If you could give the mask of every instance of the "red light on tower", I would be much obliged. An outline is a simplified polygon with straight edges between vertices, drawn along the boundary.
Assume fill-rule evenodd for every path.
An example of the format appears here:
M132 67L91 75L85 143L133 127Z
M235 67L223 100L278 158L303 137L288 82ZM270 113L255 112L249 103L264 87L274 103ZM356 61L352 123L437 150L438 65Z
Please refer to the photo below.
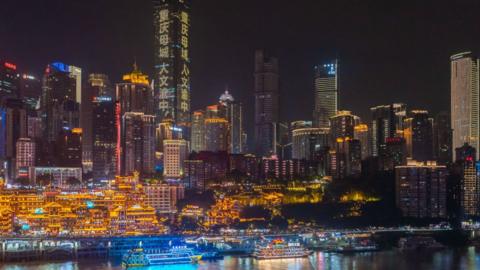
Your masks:
M17 69L17 66L15 64L7 62L5 62L4 65L5 67L10 69L15 70Z

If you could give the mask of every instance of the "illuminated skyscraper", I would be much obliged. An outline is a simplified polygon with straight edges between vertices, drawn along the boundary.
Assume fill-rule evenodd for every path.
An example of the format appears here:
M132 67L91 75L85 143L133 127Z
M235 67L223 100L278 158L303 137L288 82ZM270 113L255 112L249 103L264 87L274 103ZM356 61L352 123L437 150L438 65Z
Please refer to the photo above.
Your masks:
M453 138L452 140L454 149L461 147L466 142L476 149L477 153L476 155L479 156L480 147L479 136L480 129L479 104L479 96L480 92L479 85L479 72L480 60L473 56L471 52L464 52L451 56L451 117L453 133Z
M439 163L440 164L444 164L452 162L452 155L453 157L452 148L452 134L450 114L447 112L441 112L436 116L434 124L434 147L435 155Z
M276 126L279 120L279 71L278 58L270 57L261 50L257 50L255 54L254 90L255 94L255 132L254 136L255 144L255 154L262 156L268 156L275 154L276 144Z
M205 145L205 115L204 111L200 110L196 110L198 111L193 112L192 120L191 139L191 150L197 152L204 151L206 146Z
M82 167L82 128L74 128L72 129L63 129L59 134L56 140L55 147L55 151L56 165L60 167Z
M184 140L164 140L164 176L167 178L171 178L178 179L184 176L184 162L187 158L187 151L188 153L187 142Z
M315 153L330 145L329 128L300 128L292 131L292 158L294 159L315 160Z
M479 214L480 190L480 186L476 161L476 152L477 152L475 148L465 143L462 147L456 148L456 167L459 169L461 178L459 192L460 190L460 205L462 213L461 214L465 216L478 216Z
M420 110L412 110L411 113L411 117L404 119L404 133L403 137L405 138L406 142L408 156L414 160L419 161L424 161L433 160L434 155L433 154L434 147L433 142L433 119L429 117L428 111Z
M115 173L116 157L115 153L116 147L115 111L115 104L111 97L107 96L94 97L93 104L93 115L91 124L93 148L92 149L92 168L94 181L111 180L115 178Z
M97 97L101 97L104 99L109 99L112 103L113 94L113 90L107 75L103 74L89 74L88 82L82 94L81 113L81 120L80 122L83 133L82 140L82 145L84 170L90 168L92 161L92 149L93 145L92 132L93 110L96 105L93 99L97 101L100 99L95 99Z
M119 104L122 115L127 112L137 112L144 113L149 115L153 115L153 91L149 83L148 76L142 73L138 68L136 64L134 64L134 70L129 74L125 74L123 77L123 82L116 84L116 100Z
M39 106L39 102L42 92L41 80L33 75L26 74L22 74L19 78L20 82L20 97L24 102L28 111L33 111Z
M403 120L406 116L406 105L402 103L396 103L389 105L382 105L370 108L372 116L371 129L371 151L373 156L378 156L380 149L385 147L386 139L396 137L401 137L403 132Z
M335 60L321 65L315 66L315 98L314 121L314 126L321 128L330 128L330 118L336 115L338 108L338 61Z
M410 161L409 164L395 167L395 176L396 206L401 210L403 217L426 218L445 218L447 215L447 185L448 169L444 166L440 166L433 162L422 162Z
M36 166L35 165L36 156L35 158L36 146L35 141L29 138L19 138L16 143L16 178L23 177L28 177L29 166L30 167Z
M367 125L365 124L359 124L354 127L354 139L358 140L360 141L361 149L361 154L362 160L363 160L370 156L370 145L369 130Z
M213 152L224 151L228 151L228 125L229 127L228 121L223 118L205 118L205 142L206 150Z
M154 173L155 157L155 116L137 112L126 112L123 116L122 128L120 142L120 149L116 151L121 153L120 162L120 172L124 175L131 175L136 171L143 175L148 175Z
M335 141L338 138L347 138L353 139L354 135L354 127L360 122L360 118L354 115L349 111L338 111L335 115L330 118L330 123L331 128L330 129L332 137Z
M154 45L155 55L154 53L155 74L154 78L155 100L155 113L157 117L157 123L163 122L168 120L173 121L174 125L187 130L190 122L190 57L189 53L190 17L190 0L154 0L154 37L155 41Z
M43 126L45 135L44 137L50 142L54 142L61 131L65 128L70 129L80 127L79 122L80 118L79 111L79 104L77 94L78 86L77 88L78 79L75 74L71 74L69 66L59 62L57 62L47 66L43 79L43 85L40 111L44 123Z
M17 71L17 67L15 64L8 62L4 62L0 61L0 102L6 98L14 98L18 97L19 93L19 79Z
M231 95L228 90L220 96L220 104L226 108L226 118L229 124L229 152L234 154L238 154L243 153L245 148L243 139L244 135L243 116L243 107L241 103L235 101L232 95Z

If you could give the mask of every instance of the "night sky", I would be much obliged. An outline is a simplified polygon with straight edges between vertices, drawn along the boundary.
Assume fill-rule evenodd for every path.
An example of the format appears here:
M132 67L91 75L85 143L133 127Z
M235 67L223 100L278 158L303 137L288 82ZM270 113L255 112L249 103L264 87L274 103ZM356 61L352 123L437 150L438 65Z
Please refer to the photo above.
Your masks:
M266 48L280 58L281 96L281 118L287 121L312 118L313 102L313 66L320 61L338 57L340 62L340 109L349 109L363 117L368 116L368 107L397 101L407 103L410 109L427 109L434 113L449 109L449 55L464 50L480 51L480 1L441 1L299 0L293 1L269 0L193 0L191 38L192 78L192 109L198 109L215 102L227 84L236 99L246 104L250 132L253 119L253 56L255 48ZM48 62L60 61L81 67L86 73L99 72L108 74L115 83L124 73L130 72L134 57L145 72L153 75L153 41L152 8L150 0L0 0L0 58L16 62L20 69L39 75ZM394 6L389 2L402 2Z

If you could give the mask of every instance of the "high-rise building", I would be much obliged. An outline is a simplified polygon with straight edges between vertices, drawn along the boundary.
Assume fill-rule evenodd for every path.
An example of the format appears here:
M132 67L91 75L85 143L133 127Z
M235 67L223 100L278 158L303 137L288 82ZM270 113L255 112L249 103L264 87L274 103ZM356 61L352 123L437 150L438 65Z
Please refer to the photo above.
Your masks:
M451 56L451 117L453 133L453 137L452 141L454 149L461 147L464 143L468 143L477 150L477 156L479 156L480 147L479 134L480 130L479 101L479 96L480 92L479 85L479 70L480 60L473 56L472 52L464 52Z
M42 94L42 87L41 80L33 75L27 74L23 74L19 76L20 83L20 97L24 102L26 106L27 110L32 111L36 110L39 105L40 98Z
M6 169L5 176L8 183L15 176L16 143L18 139L27 137L27 113L22 99L12 98L4 100L4 101L0 110L0 118L2 118L0 125L0 160L3 161L3 169Z
M456 165L460 170L460 174L461 178L460 183L460 200L461 214L464 216L479 216L480 190L480 186L476 161L476 154L477 152L475 148L465 143L462 147L456 148Z
M394 108L398 106L394 104L390 105L382 105L370 108L372 114L371 131L371 139L372 147L371 145L372 156L378 156L380 152L381 148L385 148L386 140L388 138L392 138L397 136L397 122L398 122Z
M419 161L424 161L433 160L434 156L433 152L434 148L433 141L434 141L433 132L433 119L429 117L429 112L422 110L412 110L411 113L411 117L404 119L404 128L403 137L405 138L407 147L407 155L414 160Z
M205 140L206 139L205 132L206 132L205 127L205 112L202 110L198 110L194 112L193 113L192 119L191 138L191 150L197 152L203 151L206 149Z
M348 176L359 176L361 173L361 145L359 140L354 139L348 138L337 138L335 142L335 147L336 163L335 161L336 168L332 168L335 172L334 176L338 179L341 179Z
M436 117L434 123L434 152L437 160L439 164L444 164L452 162L453 153L452 152L452 134L450 114L447 112L440 112Z
M303 128L299 129L292 130L292 155L293 159L314 160L317 152L330 145L330 136L328 128Z
M57 62L47 66L43 79L41 103L40 107L42 120L43 118L44 138L49 142L55 142L55 141L60 133L64 128L68 129L77 128L79 127L79 102L77 102L77 84L78 78L70 73L70 66Z
M255 55L254 90L255 94L255 132L254 137L255 153L260 156L268 156L275 154L276 144L276 125L279 120L279 70L278 59L267 55L263 50L256 50Z
M155 103L155 113L157 117L157 123L168 121L172 121L174 126L186 130L182 133L188 137L188 131L190 120L190 93L191 89L190 82L190 57L189 53L190 35L190 0L153 0L154 10L154 51L155 77L154 75Z
M244 134L243 111L243 107L241 103L235 101L232 95L231 95L227 89L220 97L220 104L226 108L226 118L229 124L229 152L235 154L239 154L244 152L244 139L243 141Z
M229 125L227 120L223 118L205 118L205 142L206 150L213 152L224 151L228 151L228 135Z
M116 140L115 117L115 104L112 98L108 96L99 96L93 98L93 104L91 128L92 132L92 163L93 179L96 183L105 180L111 180L115 178L116 167Z
M74 128L72 129L63 129L57 137L55 147L56 151L55 155L56 161L57 166L62 167L82 167L82 128Z
M103 74L90 74L88 78L88 83L83 92L81 97L82 99L80 110L81 110L81 115L80 124L83 132L82 143L83 159L84 169L87 169L92 162L93 141L92 136L93 136L92 127L93 116L94 100L99 101L100 98L106 99L112 101L113 95L113 90L107 75Z
M28 179L29 167L35 166L35 162L36 158L35 156L36 152L36 146L35 141L29 138L19 138L16 143L16 178L24 177Z
M438 165L434 162L423 162L409 161L408 165L399 166L395 167L396 191L396 206L401 210L403 217L426 218L445 218L447 215L447 205L446 201L447 195L447 183L448 171L445 166Z
M151 207L155 208L156 212L160 214L169 214L176 213L177 209L177 201L184 198L184 186L180 185L160 184L144 185L143 190L145 194L145 203Z
M379 161L380 169L385 171L390 170L394 170L395 166L399 166L407 164L407 154L406 139L399 137L392 137L386 139L385 147L382 147L379 154Z
M166 178L181 179L184 175L184 162L187 158L187 154L188 150L187 142L184 140L164 140L164 175Z
M370 143L369 130L367 125L365 124L359 124L354 127L354 139L361 141L360 142L361 147L361 151L362 161L370 156Z
M120 154L120 162L118 163L121 167L116 169L123 175L131 175L135 172L138 172L142 175L148 175L153 174L155 162L155 116L137 112L128 112L123 115L121 126L120 140L117 139L117 144L119 141L121 145L117 145L117 154Z
M12 63L8 62L4 62L0 61L0 102L6 98L15 98L19 97L19 78L16 65Z
M337 114L338 106L338 61L335 60L330 62L315 66L315 107L313 115L314 117L314 126L321 128L330 128L330 118Z
M354 127L360 122L359 117L354 115L349 111L338 111L335 115L330 118L330 130L333 141L339 138L354 138Z
M138 68L135 63L134 70L129 74L125 74L123 77L123 82L116 84L116 101L120 104L121 115L127 112L137 112L146 114L153 115L153 91L150 85L148 80L148 76L143 74Z

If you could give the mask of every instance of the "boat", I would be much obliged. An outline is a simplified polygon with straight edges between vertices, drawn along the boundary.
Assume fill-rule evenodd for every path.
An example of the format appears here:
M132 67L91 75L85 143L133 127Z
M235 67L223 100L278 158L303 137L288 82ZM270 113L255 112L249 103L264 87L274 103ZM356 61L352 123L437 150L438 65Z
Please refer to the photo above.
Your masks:
M412 237L408 237L400 238L398 242L398 248L402 251L414 250L437 249L441 249L445 248L445 246L437 242L433 237L423 236L410 236Z
M221 260L225 257L224 256L215 251L204 251L206 252L202 252L202 260L207 261Z
M185 246L174 246L170 248L165 250L146 250L142 248L136 248L129 251L123 256L122 260L122 264L123 268L138 267L156 265L179 264L188 264L195 263L201 260L201 255L195 253L194 250Z
M335 245L330 246L329 248L325 249L326 252L347 253L365 252L378 251L379 249L378 245L373 241L369 239L356 239L348 241L339 243Z
M293 258L297 258L308 257L312 252L305 248L298 242L287 242L282 239L277 239L266 243L262 243L256 246L252 256L257 259L272 259Z

